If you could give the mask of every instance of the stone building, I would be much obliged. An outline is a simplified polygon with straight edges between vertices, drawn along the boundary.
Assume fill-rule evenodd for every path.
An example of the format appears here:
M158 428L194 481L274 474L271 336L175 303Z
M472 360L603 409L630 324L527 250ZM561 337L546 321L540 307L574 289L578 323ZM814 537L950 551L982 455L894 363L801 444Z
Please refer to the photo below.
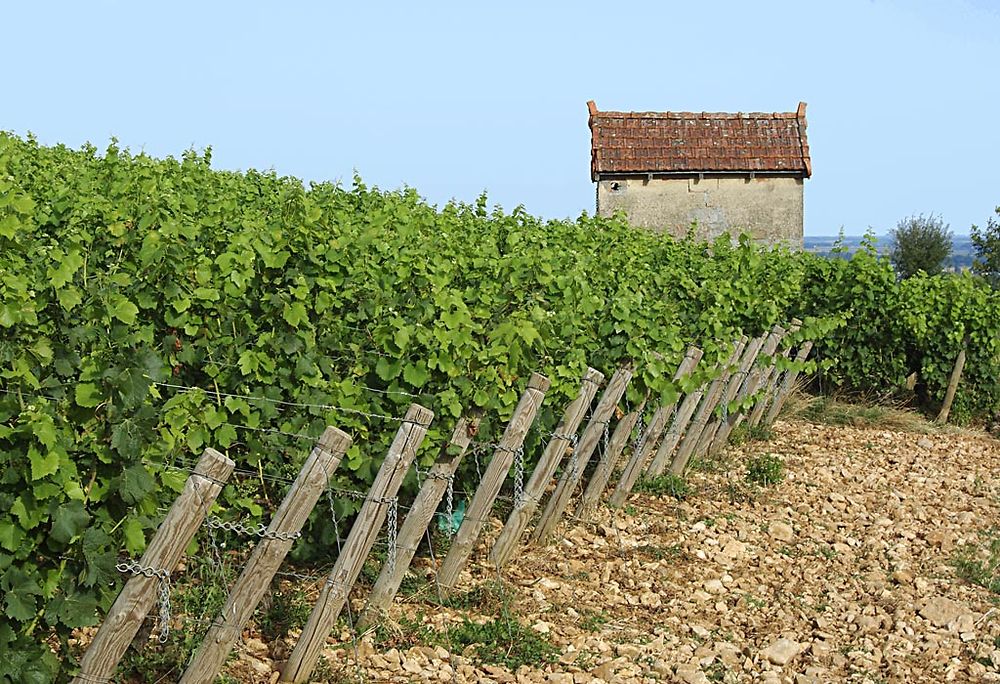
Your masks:
M796 112L766 113L615 112L598 110L593 100L588 102L592 140L591 173L597 185L597 213L605 217L622 210L632 224L682 237L693 226L697 237L712 239L723 233L749 232L759 241L773 244L781 242L801 247L803 239L803 184L812 172L806 133L806 103L800 103Z

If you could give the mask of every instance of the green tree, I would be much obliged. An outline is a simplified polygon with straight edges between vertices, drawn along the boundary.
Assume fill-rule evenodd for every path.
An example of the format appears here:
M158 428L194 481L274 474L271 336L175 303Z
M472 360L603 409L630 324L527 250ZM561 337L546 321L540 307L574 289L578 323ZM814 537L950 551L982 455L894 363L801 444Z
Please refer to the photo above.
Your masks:
M981 229L974 225L971 227L970 236L975 252L975 257L972 268L975 273L982 276L990 283L993 288L1000 288L1000 221L990 216L985 228ZM1000 218L1000 205L994 211Z
M906 279L921 271L931 275L939 273L943 270L952 254L952 233L939 217L932 215L926 217L922 215L903 218L890 233L890 241L889 256L899 278Z

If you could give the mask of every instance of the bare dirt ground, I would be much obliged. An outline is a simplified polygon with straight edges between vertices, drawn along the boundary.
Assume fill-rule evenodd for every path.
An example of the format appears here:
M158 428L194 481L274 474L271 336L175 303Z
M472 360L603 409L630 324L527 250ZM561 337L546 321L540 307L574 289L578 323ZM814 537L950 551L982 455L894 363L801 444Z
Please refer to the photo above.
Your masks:
M600 509L592 524L565 523L559 540L544 548L528 548L500 574L487 563L485 542L462 579L466 600L443 608L419 593L396 602L387 626L356 636L347 628L332 637L316 681L343 682L683 682L1000 682L1000 595L960 577L955 561L988 548L987 532L1000 528L1000 442L984 434L958 431L929 434L874 428L838 427L797 421L777 423L772 439L730 448L721 461L694 471L687 480L692 492L685 500L636 494L622 510ZM554 651L516 669L482 662L474 646L451 647L441 634L466 618L487 623L504 609L519 625L553 644ZM227 667L228 675L245 682L273 682L292 639L264 643L250 636ZM750 486L745 476L749 457L777 454L785 463L785 480L772 486ZM424 560L415 573L424 574L429 564ZM528 643L512 630L512 642Z

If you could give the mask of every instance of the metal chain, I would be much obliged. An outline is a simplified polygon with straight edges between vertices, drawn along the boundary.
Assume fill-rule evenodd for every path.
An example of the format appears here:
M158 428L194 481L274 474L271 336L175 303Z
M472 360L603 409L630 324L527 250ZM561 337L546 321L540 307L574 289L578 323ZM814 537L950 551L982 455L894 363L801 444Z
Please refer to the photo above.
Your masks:
M521 503L524 495L524 475L525 465L523 448L518 448L515 453L514 489L514 500L516 504Z
M645 435L646 428L645 411L639 418L637 425L638 430L632 447L632 453L638 453L640 448L643 446L642 442Z
M566 469L575 477L578 465L578 441L574 433L572 443L572 452Z
M609 425L610 421L605 421L604 423L603 432L602 457L606 457L609 450L609 444L610 430Z
M482 471L481 464L479 456L480 451L482 451L484 446L490 446L488 445L475 445L472 450L472 455L473 455L477 473L477 482L482 482Z
M454 520L454 476L449 474L447 483L446 496L447 528L449 537L453 537L456 531Z
M158 636L158 643L166 643L169 635L170 609L170 572L165 569L159 569L143 565L134 559L129 561L116 564L115 569L122 573L159 579L159 612L160 632Z
M556 439L562 440L570 442L575 449L578 439L578 438L576 433L569 434L565 433L552 432L548 434L551 438Z
M445 474L437 473L433 471L423 470L417 466L416 469L419 484L419 478L444 480L447 484L446 494L447 520L447 533L449 537L453 536L455 532L453 520L454 506L454 473Z
M398 505L398 497L393 497L390 501L387 517L387 540L388 544L387 555L387 562L390 574L395 571L396 558L397 552L397 527Z
M293 532L295 533L268 530L266 526L262 523L252 526L248 526L239 521L232 522L224 521L217 517L212 516L206 519L206 524L209 529L221 529L230 532L234 532L264 538L288 541L300 538L302 532Z
M170 610L171 612L170 597L170 583L169 576L165 579L161 579L159 585L159 617L161 628L157 639L160 644L166 643L169 634Z

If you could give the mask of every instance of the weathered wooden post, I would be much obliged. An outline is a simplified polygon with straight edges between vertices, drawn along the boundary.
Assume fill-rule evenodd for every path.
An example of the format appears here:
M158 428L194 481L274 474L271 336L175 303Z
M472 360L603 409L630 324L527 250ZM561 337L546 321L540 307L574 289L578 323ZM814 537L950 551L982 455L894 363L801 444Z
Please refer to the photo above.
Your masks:
M282 671L280 681L300 683L307 682L327 639L361 570L395 497L433 418L433 412L416 404L411 404L381 466L367 497L362 506L332 570L320 592L317 602L288 661Z
M640 438L638 448L634 449L630 459L624 468L618 484L609 501L609 505L616 508L622 506L646 465L649 455L657 445L675 406L675 402L658 407ZM690 374L700 361L703 355L703 350L693 346L688 349L673 378L676 383L686 375Z
M942 424L947 423L951 408L964 367L966 359L966 349L964 346L960 351L958 355L950 377L945 396L942 406L936 420L937 423Z
M735 368L748 342L748 338L744 334L735 343L732 352L723 366L720 373L712 382L704 393L690 426L682 438L670 467L670 472L675 475L682 475L686 466L710 420L712 415L730 381Z
M233 587L221 612L212 624L194 657L180 680L181 684L195 684L214 681L236 641L268 588L272 579L337 467L351 443L351 439L346 433L328 426L306 461L264 533L262 541L257 544Z
M431 521L445 491L451 482L468 448L480 420L476 417L468 420L464 418L459 420L448 444L443 447L437 460L427 473L426 478L409 511L397 535L397 555L394 564L385 563L369 595L364 613L359 622L359 628L364 629L386 611L397 593L423 535Z
M538 507L545 490L561 460L574 440L578 429L604 378L603 373L588 367L581 380L581 386L577 396L567 407L560 422L554 431L525 488L521 499L515 502L507 521L490 552L490 559L500 567L504 566L517 548L521 537Z
M601 439L619 401L624 393L633 373L631 368L626 367L618 370L611 378L596 407L592 418L579 442L577 449L563 473L539 520L532 537L533 541L544 544L554 530L562 516L589 460Z
M704 388L699 388L685 397L676 413L669 429L664 436L647 470L647 474L651 477L657 477L662 474L670 462L671 457L684 432L687 428L704 393Z
M122 657L158 596L157 585L169 582L170 574L176 567L235 466L235 462L213 449L206 449L149 544L140 561L129 566L133 574L121 591L83 657L80 672L73 680L74 684L86 684L90 682L109 681Z
M727 420L720 423L719 429L710 446L710 452L714 453L723 448L727 442L733 430L741 424L746 415L744 408L728 414ZM755 370L752 366L737 394L737 399L741 401L754 395L758 388L766 369L760 368ZM785 334L785 329L776 324L769 333L758 357L763 356L770 357L774 355L781 340Z
M584 492L579 501L576 514L581 521L589 521L597 507L618 460L631 435L631 433L643 411L645 401L637 409L627 414L620 419L610 439L607 451L602 457Z
M764 420L766 425L771 425L775 421L788 397L794 388L795 382L799 374L799 370L788 370L785 373L781 383L769 410ZM813 347L813 341L806 341L800 348L795 358L796 364L801 364L807 359Z
M676 475L682 475L687 465L688 461L695 452L712 418L712 413L719 404L740 364L743 352L746 348L748 339L746 335L742 335L733 345L733 350L723 367L721 373L712 381L698 405L698 410L695 414L688 429L677 448L677 453L670 467L670 471Z
M760 392L760 398L756 403L747 420L750 427L757 427L766 412L767 407L772 399L782 372L776 361L766 372L758 386L764 390ZM795 334L801 327L802 323L801 319L793 318L789 327L786 337ZM787 345L780 354L781 358L786 359L790 357L792 350L792 345Z
M548 378L537 373L533 373L525 390L483 476L481 481L468 507L462 524L452 541L451 546L437 574L437 581L443 595L448 595L453 588L473 549L487 517L517 454L550 386Z
M723 405L723 415L728 417L725 406L736 398L740 388L745 380L765 341L764 335L750 341L744 349L738 368L731 376L715 408L719 405ZM693 451L690 457L699 457L707 452L721 425L724 421L724 417L720 416L712 419L701 433Z

